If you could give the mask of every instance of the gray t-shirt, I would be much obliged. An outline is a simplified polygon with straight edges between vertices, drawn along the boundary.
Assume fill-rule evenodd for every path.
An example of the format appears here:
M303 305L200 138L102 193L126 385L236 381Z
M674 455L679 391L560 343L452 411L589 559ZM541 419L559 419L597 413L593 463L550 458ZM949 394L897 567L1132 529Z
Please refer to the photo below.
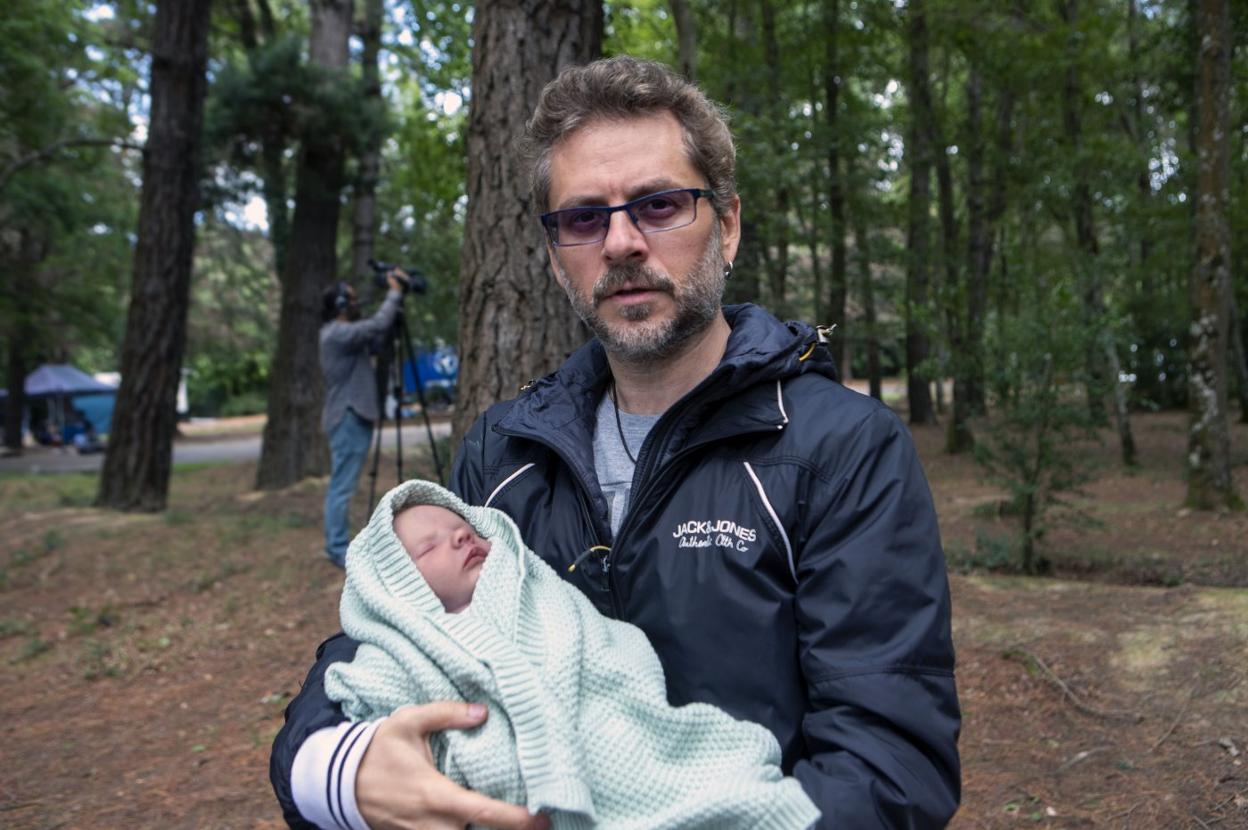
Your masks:
M635 464L629 457L621 440L622 435L633 458L638 457L646 437L651 429L659 419L660 415L636 415L621 411L617 425L615 407L609 394L604 394L599 404L593 441L595 469L600 486L608 505L610 524L613 535L618 533L623 517L627 511Z

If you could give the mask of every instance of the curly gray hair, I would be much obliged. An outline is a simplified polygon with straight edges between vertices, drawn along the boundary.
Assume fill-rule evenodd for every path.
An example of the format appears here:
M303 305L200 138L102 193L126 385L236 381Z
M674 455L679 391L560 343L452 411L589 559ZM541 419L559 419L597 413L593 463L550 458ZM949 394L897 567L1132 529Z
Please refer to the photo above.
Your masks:
M735 170L735 148L725 113L698 88L661 63L621 55L566 69L545 87L522 140L522 148L532 163L531 186L536 205L547 210L551 179L551 153L557 142L595 119L614 120L671 111L683 129L685 150L692 165L705 177L713 194L712 203L718 216L727 210L736 193Z

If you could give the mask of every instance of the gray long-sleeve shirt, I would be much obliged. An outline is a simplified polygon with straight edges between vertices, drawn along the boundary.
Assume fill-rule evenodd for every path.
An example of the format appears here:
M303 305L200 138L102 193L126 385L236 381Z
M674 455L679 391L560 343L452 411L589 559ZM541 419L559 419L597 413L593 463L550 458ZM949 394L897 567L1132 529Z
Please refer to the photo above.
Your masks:
M353 409L361 418L375 422L379 417L376 386L370 355L370 345L388 331L400 306L402 293L390 289L381 307L369 318L355 321L331 320L320 328L320 359L325 382L325 399L322 417L322 429L327 435L340 422L348 409Z

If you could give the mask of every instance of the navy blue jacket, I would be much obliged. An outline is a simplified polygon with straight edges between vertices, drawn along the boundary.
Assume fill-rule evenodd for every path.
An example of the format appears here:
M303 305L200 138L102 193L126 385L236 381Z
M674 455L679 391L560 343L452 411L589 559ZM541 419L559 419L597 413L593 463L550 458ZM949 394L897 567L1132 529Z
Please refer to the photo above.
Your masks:
M813 328L797 323L781 324L757 306L726 307L732 331L724 359L714 372L660 417L638 455L628 512L613 539L593 466L592 439L596 408L610 375L604 352L596 340L572 355L558 372L535 383L514 400L491 407L470 430L456 459L452 488L469 503L499 507L517 522L528 545L586 594L603 614L637 624L648 636L664 666L670 703L706 702L770 728L781 744L784 771L798 778L823 813L820 828L927 828L944 826L956 809L961 789L957 743L960 717L955 686L948 583L931 496L906 427L881 403L841 386ZM288 793L293 754L311 731L343 720L319 683L327 664L352 657L356 644L342 635L323 644L305 688L290 706L272 758L273 783L292 826L300 826Z

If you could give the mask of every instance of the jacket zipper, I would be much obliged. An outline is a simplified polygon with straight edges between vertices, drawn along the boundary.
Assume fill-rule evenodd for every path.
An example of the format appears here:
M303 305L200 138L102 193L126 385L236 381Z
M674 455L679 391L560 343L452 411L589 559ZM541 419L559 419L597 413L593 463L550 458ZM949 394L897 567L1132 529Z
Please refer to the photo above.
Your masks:
M500 430L500 433L515 438L530 440L544 447L556 455L568 470L577 484L578 503L581 509L583 521L591 533L591 537L596 538L599 534L599 529L589 505L589 492L584 480L567 456L556 447L538 436L507 430ZM610 571L610 549L601 554L600 562L607 585L612 615L616 619L620 619L620 604L617 599Z

